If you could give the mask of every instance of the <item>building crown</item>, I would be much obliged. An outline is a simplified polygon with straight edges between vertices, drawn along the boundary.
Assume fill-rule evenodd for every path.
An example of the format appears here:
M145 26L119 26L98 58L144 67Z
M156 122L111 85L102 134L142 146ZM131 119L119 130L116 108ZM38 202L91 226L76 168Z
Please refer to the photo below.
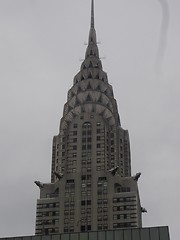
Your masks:
M95 113L102 116L108 123L111 127L116 125L120 127L120 120L118 112L116 100L115 101L112 86L108 82L108 78L106 72L103 71L101 60L100 61L98 47L96 39L96 33L94 21L94 0L91 0L91 15L89 35L88 45L86 51L85 58L81 65L80 71L76 75L74 78L73 85L68 92L68 96L66 104L64 106L63 118L61 120L60 129L67 129L68 125L72 122L74 118L82 113Z

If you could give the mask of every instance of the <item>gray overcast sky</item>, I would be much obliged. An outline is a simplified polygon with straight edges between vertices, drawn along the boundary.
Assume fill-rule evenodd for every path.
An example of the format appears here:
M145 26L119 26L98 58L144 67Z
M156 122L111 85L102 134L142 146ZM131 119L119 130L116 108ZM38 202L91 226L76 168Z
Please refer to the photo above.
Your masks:
M73 78L78 71L81 63L79 59L84 57L90 22L90 0L0 0L0 7L0 159L1 163L0 172L0 190L1 194L0 207L0 237L6 236L29 235L34 234L35 222L36 200L39 196L39 189L33 184L34 180L50 182L51 154L52 137L58 133L59 124L68 90L72 84ZM178 240L180 235L179 225L180 205L180 140L180 106L180 31L179 27L180 19L180 0L169 0L169 4L164 0L96 0L95 22L101 57L107 57L103 60L103 66L109 77L109 83L113 85L114 91L118 104L122 127L129 130L131 143L132 167L132 173L141 171L142 175L139 184L142 206L148 209L148 213L143 215L143 226L150 226L168 225L170 228L171 240Z

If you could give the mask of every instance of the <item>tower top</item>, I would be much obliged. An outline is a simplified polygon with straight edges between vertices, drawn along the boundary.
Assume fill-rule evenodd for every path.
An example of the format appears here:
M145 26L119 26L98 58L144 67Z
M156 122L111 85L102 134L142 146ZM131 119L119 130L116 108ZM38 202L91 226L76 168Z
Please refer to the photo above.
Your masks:
M91 3L91 28L94 28L94 0L92 0Z
M90 56L94 56L98 58L99 58L99 54L96 38L96 31L94 25L94 0L91 0L91 21L90 25L89 38L88 45L85 58L89 57Z

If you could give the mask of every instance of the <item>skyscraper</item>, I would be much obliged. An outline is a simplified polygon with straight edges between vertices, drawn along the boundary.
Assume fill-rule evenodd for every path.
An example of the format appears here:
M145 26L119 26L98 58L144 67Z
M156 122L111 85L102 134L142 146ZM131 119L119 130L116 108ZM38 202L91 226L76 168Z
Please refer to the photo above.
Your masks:
M64 106L63 118L61 118L59 134L53 138L51 183L43 183L36 181L40 189L40 198L37 202L36 234L48 234L68 232L80 232L142 227L141 214L142 210L140 202L137 183L140 173L131 177L131 162L129 136L128 131L123 129L121 125L116 101L114 97L112 86L108 82L107 74L103 70L96 39L96 33L94 23L94 2L92 0L91 13L91 20L88 44L84 60L81 65L81 69L74 78L73 85L68 92L67 101Z

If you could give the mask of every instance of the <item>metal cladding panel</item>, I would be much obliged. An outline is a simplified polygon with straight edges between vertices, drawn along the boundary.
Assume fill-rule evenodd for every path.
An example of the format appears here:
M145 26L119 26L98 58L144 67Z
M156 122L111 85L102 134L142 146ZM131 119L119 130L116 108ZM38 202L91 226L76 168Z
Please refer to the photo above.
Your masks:
M52 235L52 239L50 240L60 240L60 235Z
M131 229L126 229L128 230L124 230L124 236L123 240L128 240L132 239L131 234L132 233Z
M88 233L80 233L80 237L77 239L82 240L87 240L88 238ZM93 238L93 240L94 240L94 239Z
M141 238L139 239L143 239L150 240L150 238L149 229L147 228L143 229L142 229L140 233Z
M157 228L151 228L150 231L150 240L153 240L151 239L155 240L159 240L160 236L159 238L159 229Z
M124 233L123 235L124 231L122 230L115 230L114 233L114 240L118 240L123 239L123 237Z
M160 236L160 240L169 240L170 239L169 234L168 228L166 227L161 227L160 229L159 227Z
M63 240L69 240L70 238L70 234L62 234L60 239ZM76 239L76 238L75 237L75 239Z

